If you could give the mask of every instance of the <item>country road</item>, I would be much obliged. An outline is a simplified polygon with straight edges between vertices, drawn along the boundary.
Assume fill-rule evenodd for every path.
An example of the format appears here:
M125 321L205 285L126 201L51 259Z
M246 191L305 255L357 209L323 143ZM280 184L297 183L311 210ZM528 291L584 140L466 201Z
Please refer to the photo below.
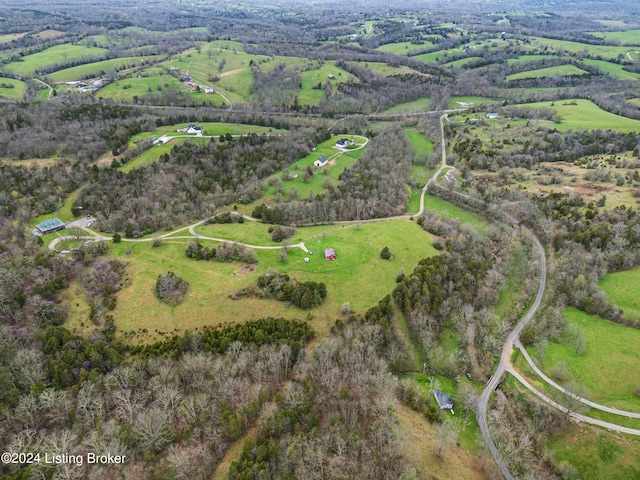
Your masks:
M515 480L508 468L494 442L490 432L487 417L488 404L492 393L495 389L502 376L511 365L511 357L514 343L519 340L519 336L521 332L531 319L540 305L543 297L546 284L547 272L546 256L543 246L533 232L524 226L523 228L527 231L534 242L537 248L540 258L541 271L540 272L540 281L536 298L527 312L508 336L503 346L502 352L498 366L479 398L476 407L476 414L479 427L485 443L489 448L493 456L505 479L510 480Z

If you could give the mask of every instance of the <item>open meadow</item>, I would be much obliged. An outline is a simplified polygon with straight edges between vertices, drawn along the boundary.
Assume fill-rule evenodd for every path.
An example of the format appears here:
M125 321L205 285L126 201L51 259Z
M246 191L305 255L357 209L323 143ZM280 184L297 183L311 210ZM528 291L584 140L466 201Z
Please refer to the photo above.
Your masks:
M260 264L254 267L243 264L193 260L186 257L185 250L188 240L166 239L163 246L153 248L151 242L139 243L123 242L110 247L113 256L128 263L125 286L118 296L118 302L113 315L120 333L147 329L149 336L140 336L139 341L150 341L158 336L157 331L167 332L192 330L203 327L233 324L269 315L303 319L311 314L313 327L322 334L327 334L336 319L341 317L341 306L348 301L353 311L363 311L372 306L394 288L396 274L402 270L411 272L421 258L436 254L430 235L422 230L416 223L408 221L385 221L356 225L333 225L322 227L298 228L292 242L302 241L315 254L309 255L297 248L288 249L286 262L282 262L279 257L283 249L255 250ZM276 301L248 297L233 301L227 298L233 293L254 283L259 275L264 274L270 267L301 280L323 282L327 285L328 296L320 307L308 311ZM186 299L180 305L172 307L160 302L154 295L155 280L159 274L171 270L191 283ZM273 244L263 238L269 225L251 226L244 223L231 226L238 229L249 228L239 235L252 244ZM379 255L383 246L389 246L394 255L393 261L382 260ZM323 254L324 248L334 248L337 254L336 261L325 261ZM216 242L200 241L204 245L215 245ZM223 226L201 227L213 230ZM303 261L305 257L310 258L309 264Z
M630 270L617 272L609 274L602 278L599 283L600 288L604 291L609 301L622 309L626 316L640 320L640 284L640 268L635 268Z
M23 75L31 75L35 73L37 69L53 64L60 63L84 57L89 57L96 58L103 57L107 50L102 48L81 46L83 45L62 44L48 48L40 52L22 57L20 61L11 62L4 66L5 69Z
M512 81L531 78L547 78L551 77L574 76L586 75L589 73L573 65L568 64L566 65L562 65L538 69L507 75L506 80L508 81Z
M3 98L15 100L21 100L26 92L26 84L22 81L4 77L0 77L0 98Z
M583 384L591 393L591 400L609 406L631 411L640 412L640 399L636 392L640 385L638 373L640 369L640 351L637 347L640 343L640 330L613 323L587 314L574 308L568 308L564 314L569 328L565 330L561 343L548 343L545 360L542 369L548 376L560 361L565 361L567 366L567 380ZM586 350L584 354L576 353L574 347L575 337L581 334L586 341Z
M113 71L132 68L140 66L150 62L154 57L121 57L72 67L58 71L48 75L48 78L57 83L65 82L97 77Z

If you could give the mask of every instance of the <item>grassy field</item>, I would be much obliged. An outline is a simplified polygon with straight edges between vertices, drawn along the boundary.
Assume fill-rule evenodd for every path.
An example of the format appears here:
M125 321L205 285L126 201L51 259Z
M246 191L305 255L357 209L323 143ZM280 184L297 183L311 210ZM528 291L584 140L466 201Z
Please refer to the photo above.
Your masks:
M22 61L18 62L12 62L4 66L7 70L18 73L22 75L32 75L38 68L57 63L61 63L70 60L87 56L96 57L102 56L107 51L102 48L81 46L81 45L62 44L48 48L40 52L22 57Z
M425 197L425 211L433 211L446 218L455 218L460 219L462 223L467 223L476 228L483 228L485 224L481 218L475 214L462 209L452 204L433 195L427 194Z
M387 76L405 74L413 74L422 75L421 73L409 67L405 66L392 66L385 63L379 62L357 62L362 66L370 70L379 75Z
M580 69L573 65L570 64L566 65L561 65L550 67L521 72L515 74L507 75L506 80L511 81L532 78L540 78L557 77L568 76L585 75L589 73Z
M565 461L577 468L579 477L584 480L637 480L640 476L640 439L634 436L617 434L589 425L569 422L560 435L550 438L547 444L547 448L554 458L556 464Z
M574 53L583 52L581 51L587 50L590 55L599 56L612 59L620 56L624 56L628 50L627 47L607 46L592 45L583 43L561 40L538 37L528 37L533 45L543 48L547 47L552 50L562 50Z
M410 42L402 42L382 45L375 50L391 53L398 55L411 55L411 53L425 49L434 45L432 42L424 41L419 44L414 44Z
M475 106L488 105L493 105L502 101L484 97L474 96L458 96L456 97L452 97L449 105L451 109L452 108L461 108L461 105L458 103L471 103Z
M57 83L71 81L100 76L105 73L124 68L131 68L139 65L149 60L151 57L125 57L106 60L77 66L58 71L49 75L49 77L52 81Z
M507 64L522 63L527 63L544 59L559 58L558 56L549 54L545 54L537 55L532 54L528 55L522 55L516 58L511 58L507 60Z
M429 106L430 100L427 96L413 101L408 102L395 105L385 110L384 114L385 113L399 114L404 113L411 113L427 111Z
M604 61L600 60L584 59L583 62L584 64L594 66L603 72L608 74L613 77L622 80L636 80L640 78L640 74L633 72L625 71L623 65L618 64Z
M18 100L22 99L26 91L26 84L21 81L3 77L0 77L0 98L5 98L9 99ZM14 86L7 88L8 85Z
M129 243L111 244L112 255L129 263L126 286L118 295L118 304L113 314L120 332L145 328L155 337L155 331L191 330L207 325L221 325L269 315L291 318L306 318L308 312L275 301L250 298L234 301L227 299L230 294L255 282L257 276L266 272L267 268L272 267L302 280L311 280L325 282L330 294L320 307L311 311L313 327L322 334L326 334L340 313L343 302L350 302L352 310L361 311L370 307L393 289L398 270L411 271L420 259L437 253L431 244L431 237L412 221L390 221L353 226L328 226L324 235L314 228L307 233L304 228L299 228L293 240L304 238L308 248L315 250L309 263L302 262L307 255L298 248L289 250L287 262L282 263L278 257L281 250L256 250L259 261L256 271L246 275L233 273L242 269L240 264L198 261L189 259L184 255L185 241L167 240L160 248L153 248L150 243ZM190 282L190 289L184 302L176 307L171 307L158 301L153 293L156 277L164 271L173 271ZM396 257L391 261L380 260L379 253L383 246L389 246ZM338 259L332 262L324 260L322 251L327 247L335 248ZM239 229L247 225L238 224Z
M622 409L640 412L640 400L635 392L640 386L638 374L640 370L640 351L637 347L640 343L640 330L612 323L585 313L573 308L568 308L565 312L566 321L581 330L587 345L585 355L575 355L573 345L573 339L565 333L561 344L549 343L543 370L547 375L559 361L567 362L569 379L583 384L588 388L594 401Z
M640 319L640 297L638 293L640 290L640 267L635 269L609 274L600 280L599 285L606 295L608 300L623 309L625 314Z
M61 221L67 222L71 221L75 219L71 212L71 209L77 197L79 190L77 190L70 195L69 195L61 205L60 209L48 214L41 215L31 220L30 226L33 227L44 220L54 217L58 217Z
M640 30L636 29L634 30L619 31L605 32L588 32L593 36L604 39L608 41L620 42L621 45L633 45L637 46L640 45Z
M457 68L461 68L465 65L476 61L482 58L483 57L468 57L449 62L448 62L442 65L444 67Z
M6 43L21 38L26 34L24 33L16 34L14 33L12 34L0 34L0 43Z
M318 105L324 96L324 86L330 75L334 75L334 79L330 81L333 92L337 91L338 84L349 81L353 81L355 77L344 70L335 66L335 61L325 61L320 68L306 70L300 73L301 87L298 96L298 103L301 105ZM322 88L318 89L313 89L320 83Z
M610 113L603 110L590 101L579 99L577 100L569 100L558 102L552 105L553 102L542 102L527 104L528 107L536 108L545 107L552 108L556 110L561 118L561 123L557 124L549 122L549 126L558 130L579 129L597 129L614 130L624 132L634 132L640 130L640 121L631 119Z
M357 145L364 143L362 138L349 135L338 135L317 145L316 150L305 157L290 165L288 171L298 177L283 181L281 186L284 195L289 196L292 189L296 189L298 193L298 198L305 198L310 194L315 194L324 190L324 183L326 179L330 179L334 185L338 185L338 178L346 168L348 168L364 154L365 148L352 151L347 150L341 156L338 149L334 148L336 141L341 138L347 138L355 140ZM277 197L276 186L268 186L262 198L268 200ZM314 167L313 162L324 155L329 161L324 167ZM305 183L303 175L304 171L310 165L315 175ZM274 178L282 179L282 173L272 175L266 180L267 184ZM255 203L261 203L261 200Z
M120 80L110 84L99 90L95 96L99 98L111 99L116 101L133 102L133 97L137 97L150 93L157 93L163 89L168 88L176 89L186 91L186 87L181 84L179 80L169 75L154 76L138 78L129 78Z
M415 128L408 127L403 129L413 148L416 154L429 154L434 152L434 146L432 142Z

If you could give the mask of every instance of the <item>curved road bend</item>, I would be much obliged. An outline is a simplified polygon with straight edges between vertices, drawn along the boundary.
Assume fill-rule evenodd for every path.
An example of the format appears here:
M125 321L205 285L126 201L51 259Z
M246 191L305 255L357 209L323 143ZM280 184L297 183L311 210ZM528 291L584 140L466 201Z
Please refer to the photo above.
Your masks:
M508 336L504 344L498 367L491 378L479 398L476 407L476 415L483 439L490 450L494 458L504 477L508 480L516 480L507 467L490 434L487 416L488 403L492 393L495 389L502 376L511 365L511 357L514 345L518 340L521 332L531 319L540 305L542 300L546 284L547 270L546 258L543 246L535 235L528 228L522 227L529 233L535 244L540 255L541 267L539 287L535 300L527 312Z

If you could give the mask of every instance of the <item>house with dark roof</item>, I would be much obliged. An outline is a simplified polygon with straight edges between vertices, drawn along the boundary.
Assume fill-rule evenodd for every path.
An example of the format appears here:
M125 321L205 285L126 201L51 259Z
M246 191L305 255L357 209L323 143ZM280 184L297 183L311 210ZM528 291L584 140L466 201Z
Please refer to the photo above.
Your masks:
M351 146L355 144L355 142L356 141L345 138L342 138L336 142L336 147L344 148L347 147Z
M440 408L444 410L452 410L454 404L453 400L449 395L438 390L434 390L434 396Z
M314 163L314 166L318 167L322 167L326 165L328 162L328 161L327 157L323 156L319 157Z
M336 254L334 249L332 248L327 248L326 250L325 248L324 255L326 260L335 260L336 258Z
M37 231L42 235L45 235L56 231L66 229L66 224L56 217L49 219L40 222L36 227Z

